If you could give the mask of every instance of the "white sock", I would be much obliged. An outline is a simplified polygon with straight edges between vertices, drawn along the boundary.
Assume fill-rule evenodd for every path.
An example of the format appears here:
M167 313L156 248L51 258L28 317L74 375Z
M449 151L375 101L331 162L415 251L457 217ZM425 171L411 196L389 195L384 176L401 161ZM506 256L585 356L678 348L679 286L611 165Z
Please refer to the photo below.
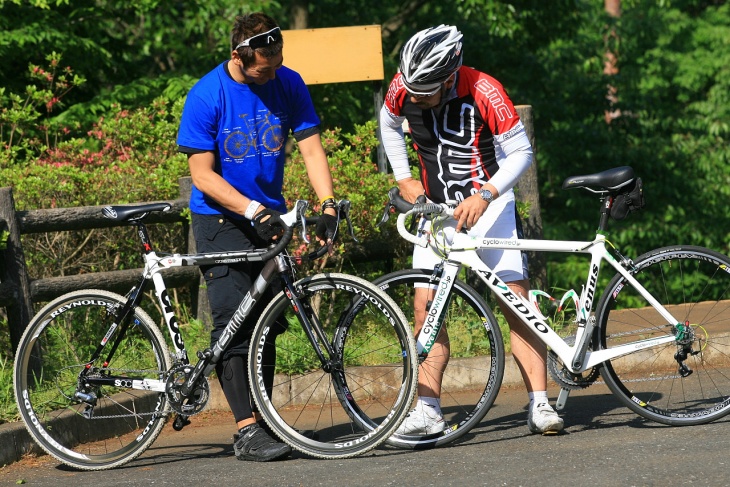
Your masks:
M530 401L530 407L534 409L537 405L545 403L545 404L549 404L547 393L547 391L535 391L527 393Z
M417 401L416 408L420 410L424 410L424 407L428 407L440 413L441 409L440 408L440 400L439 398L424 396L419 396Z

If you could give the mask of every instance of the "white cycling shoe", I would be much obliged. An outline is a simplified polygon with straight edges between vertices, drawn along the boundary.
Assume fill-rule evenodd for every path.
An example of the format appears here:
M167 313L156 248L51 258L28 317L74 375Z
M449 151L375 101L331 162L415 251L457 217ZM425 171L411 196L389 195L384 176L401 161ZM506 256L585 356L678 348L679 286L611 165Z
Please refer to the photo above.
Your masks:
M422 408L415 408L409 412L406 418L396 431L395 434L400 435L419 435L439 433L446 429L446 423L441 413L433 408L427 406Z
M540 403L535 407L530 407L528 415L528 426L531 432L546 435L551 435L556 434L564 428L564 422L548 403Z

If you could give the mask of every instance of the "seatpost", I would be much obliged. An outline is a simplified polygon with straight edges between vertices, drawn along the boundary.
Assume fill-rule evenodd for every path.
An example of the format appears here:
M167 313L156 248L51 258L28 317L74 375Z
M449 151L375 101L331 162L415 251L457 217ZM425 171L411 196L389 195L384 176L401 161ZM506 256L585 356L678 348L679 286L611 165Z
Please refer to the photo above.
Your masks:
M610 210L612 205L613 199L609 194L601 198L601 215L598 229L598 233L605 234L610 216Z
M149 236L146 226L141 220L134 220L130 222L137 228L137 232L139 237L141 241L142 247L145 254L149 254L152 250L151 242Z

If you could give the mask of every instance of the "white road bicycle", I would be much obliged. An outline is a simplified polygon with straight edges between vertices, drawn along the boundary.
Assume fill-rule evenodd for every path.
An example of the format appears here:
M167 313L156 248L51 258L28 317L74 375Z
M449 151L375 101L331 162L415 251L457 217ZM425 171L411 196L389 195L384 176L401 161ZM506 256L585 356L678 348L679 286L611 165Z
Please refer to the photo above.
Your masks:
M453 215L453 204L408 204L393 187L383 220L391 210L399 211L397 226L401 236L416 245L429 246L443 258L435 270L407 269L388 274L374 281L396 300L411 320L413 286L430 284L438 290L427 310L428 316L438 317L435 327L424 326L416 341L422 365L442 327L446 329L452 356L444 376L441 401L448 427L441 433L390 437L389 444L404 448L424 448L442 445L461 437L482 420L496 398L502 379L505 357L498 325L488 305L474 289L458 279L464 269L480 278L495 297L506 303L549 349L548 371L561 388L556 407L562 410L571 390L586 388L601 377L623 404L645 418L669 425L691 425L711 422L730 413L730 261L727 256L702 247L679 245L655 249L632 260L624 255L604 236L611 216L621 220L628 212L643 206L643 189L632 168L624 166L589 175L567 178L563 189L582 188L598 195L601 202L601 219L593 241L517 240L473 238L459 232L450 243L437 237L440 224ZM575 306L575 319L560 323L543 316L542 301L549 294L533 289L527 300L517 295L477 256L477 249L515 249L526 251L587 254L591 259L581 292L567 291L559 301L561 306ZM419 235L406 226L410 215L432 219L433 233ZM594 306L601 267L604 261L618 273L610 280Z
M135 227L141 242L145 266L137 283L126 296L98 289L79 290L61 296L44 306L30 322L19 343L14 365L14 389L20 414L31 436L44 450L66 464L83 470L100 470L121 466L144 452L158 436L169 416L174 416L173 428L180 431L189 421L189 417L203 410L211 397L208 376L270 284L279 280L282 289L261 313L249 339L255 352L249 354L249 376L251 392L265 421L278 436L299 451L315 457L329 459L348 458L373 449L389 437L408 413L418 380L414 338L399 307L376 286L360 278L342 273L324 273L297 279L295 269L304 257L290 256L286 250L297 226L302 228L302 240L307 240L306 224L317 220L306 216L307 201L297 201L293 209L281 217L287 229L276 245L263 249L193 255L165 254L155 252L143 219L151 212L170 210L169 203L104 207L103 216ZM162 275L164 269L192 265L236 264L245 262L264 262L263 269L216 343L198 352L195 364L189 360L184 338ZM164 335L142 306L151 282L169 334ZM338 217L348 218L350 202L340 201ZM328 249L324 247L309 256L316 259Z

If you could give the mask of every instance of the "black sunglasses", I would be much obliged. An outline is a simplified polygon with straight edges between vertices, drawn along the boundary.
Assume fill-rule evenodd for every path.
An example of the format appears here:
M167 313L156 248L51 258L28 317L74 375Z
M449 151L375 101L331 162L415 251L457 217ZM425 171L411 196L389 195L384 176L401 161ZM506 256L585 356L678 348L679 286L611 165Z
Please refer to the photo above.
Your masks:
M279 27L274 28L265 32L257 34L243 41L236 46L234 50L236 50L242 47L249 47L253 49L262 48L279 41L283 38Z

